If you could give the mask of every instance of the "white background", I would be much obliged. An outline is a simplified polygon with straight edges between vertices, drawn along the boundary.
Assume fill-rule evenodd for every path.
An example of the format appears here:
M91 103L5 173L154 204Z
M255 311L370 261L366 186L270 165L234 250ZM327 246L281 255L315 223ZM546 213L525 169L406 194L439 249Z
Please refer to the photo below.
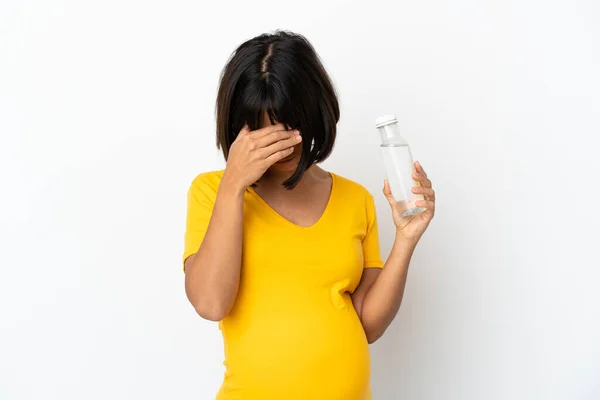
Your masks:
M235 46L259 33L282 27L305 34L317 49L339 90L342 114L335 151L324 167L364 184L376 195L384 257L391 246L393 227L381 189L383 174L373 120L380 114L396 112L416 155L431 175L438 194L438 214L414 256L402 310L384 337L372 347L374 400L510 400L600 399L600 281L598 195L600 112L600 8L597 1L389 1L220 2L180 1L3 1L0 6L0 336L0 399L212 399L223 376L221 338L216 325L199 319L185 299L181 267L186 191L195 174L225 165L214 147L214 104L219 73Z

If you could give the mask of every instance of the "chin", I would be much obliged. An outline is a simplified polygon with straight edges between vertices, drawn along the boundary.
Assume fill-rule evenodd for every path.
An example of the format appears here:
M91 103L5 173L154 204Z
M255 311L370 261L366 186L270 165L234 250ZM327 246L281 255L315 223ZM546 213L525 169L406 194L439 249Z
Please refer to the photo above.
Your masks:
M297 169L299 161L297 157L296 157L287 161L279 162L272 165L269 169L273 172L287 172L292 173Z

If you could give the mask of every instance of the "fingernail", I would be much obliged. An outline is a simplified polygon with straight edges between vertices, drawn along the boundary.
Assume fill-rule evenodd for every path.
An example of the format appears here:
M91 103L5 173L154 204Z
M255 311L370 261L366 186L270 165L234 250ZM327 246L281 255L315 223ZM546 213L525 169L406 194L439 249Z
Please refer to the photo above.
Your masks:
M302 140L302 137L299 135L298 134L295 138L297 142L298 140L298 142Z
M294 130L294 134L296 135L300 135L300 131L298 130Z

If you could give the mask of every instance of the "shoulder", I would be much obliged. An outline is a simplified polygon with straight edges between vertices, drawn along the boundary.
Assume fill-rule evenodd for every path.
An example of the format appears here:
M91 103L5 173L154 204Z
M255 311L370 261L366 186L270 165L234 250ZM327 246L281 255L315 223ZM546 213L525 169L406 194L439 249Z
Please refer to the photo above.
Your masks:
M339 175L330 172L334 180L334 184L337 186L336 189L345 196L352 196L348 198L353 198L368 201L372 201L373 197L371 193L361 184L357 182Z
M202 194L212 196L216 196L217 191L224 172L222 169L217 171L213 171L205 172L201 173L194 178L191 183L189 190L189 195Z
M335 190L336 190L338 199L343 199L341 203L344 209L350 212L367 225L376 219L375 203L373 195L361 184L357 182L339 175L332 173L331 174L334 180Z

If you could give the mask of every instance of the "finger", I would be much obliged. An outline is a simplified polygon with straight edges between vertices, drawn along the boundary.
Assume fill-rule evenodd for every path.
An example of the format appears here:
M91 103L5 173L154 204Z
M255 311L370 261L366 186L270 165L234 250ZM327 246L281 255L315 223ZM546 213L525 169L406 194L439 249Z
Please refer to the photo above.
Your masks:
M288 148L278 151L272 154L264 160L266 161L267 167L269 167L279 161L287 157L293 153L294 149L293 147L288 147Z
M435 202L430 200L419 200L415 202L415 205L418 207L426 208L428 210L435 210Z
M416 194L420 194L424 196L428 200L434 200L435 198L435 192L432 188L428 187L422 187L414 187L411 189L412 193Z
M421 185L419 186L431 188L432 186L432 182L425 176L417 172L418 173L413 173L412 176L413 179Z
M293 131L279 130L270 133L260 138L256 139L257 148L264 148L269 146L279 141L288 140L288 139L297 140L296 144L302 140L300 136L298 131ZM299 141L295 138L300 138Z
M431 187L431 181L430 179L418 173L413 173L412 177L415 181L416 182L422 186L427 187Z
M258 138L260 138L270 134L277 131L285 131L287 130L285 125L281 123L277 123L279 124L270 125L253 131L253 137Z
M422 166L419 161L416 161L415 163L415 167L418 173L422 174L426 178L427 178L427 174L424 170Z
M280 140L270 145L259 150L261 157L266 158L275 153L279 151L287 149L292 148L302 141L302 137L299 135L294 135L293 137L289 137L284 140Z

